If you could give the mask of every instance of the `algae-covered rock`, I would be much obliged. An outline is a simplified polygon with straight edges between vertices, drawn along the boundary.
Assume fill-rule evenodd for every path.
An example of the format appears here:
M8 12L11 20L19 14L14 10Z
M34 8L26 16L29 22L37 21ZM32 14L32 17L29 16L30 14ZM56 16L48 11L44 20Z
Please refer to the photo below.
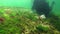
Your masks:
M50 28L49 25L47 25L39 24L36 28L38 29L36 30L43 31L49 31Z

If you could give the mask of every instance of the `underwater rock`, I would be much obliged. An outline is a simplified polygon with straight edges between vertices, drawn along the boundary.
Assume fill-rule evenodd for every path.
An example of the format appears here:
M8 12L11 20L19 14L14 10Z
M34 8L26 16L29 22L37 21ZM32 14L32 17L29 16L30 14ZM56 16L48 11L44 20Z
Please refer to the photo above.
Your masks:
M41 15L40 18L42 19L46 19L46 16L45 15Z
M45 14L47 18L48 16L49 18L49 15L52 10L55 3L54 0L51 5L50 7L49 4L47 1L48 0L34 0L33 7L32 5L32 10L36 10L36 12L38 15Z

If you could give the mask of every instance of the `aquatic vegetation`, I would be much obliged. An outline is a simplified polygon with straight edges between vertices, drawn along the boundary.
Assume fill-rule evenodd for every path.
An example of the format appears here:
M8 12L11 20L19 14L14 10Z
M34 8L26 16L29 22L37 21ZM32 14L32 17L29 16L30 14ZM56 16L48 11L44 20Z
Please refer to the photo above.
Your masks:
M4 9L0 9L4 12L1 14L0 15L1 15L0 18L1 16L0 21L4 21L2 22L0 22L0 34L44 34L42 33L47 34L51 33L55 34L57 31L58 33L59 34L60 34L60 33L59 33L60 31L59 31L55 28L52 28L54 27L50 24L46 24L49 23L50 22L46 19L47 20L42 19L44 20L40 20L37 14L38 13L33 13L32 10L28 9L24 9L18 8L20 9L16 8L10 8L11 12L9 10L9 13L7 13L3 10L6 8L2 8ZM43 23L40 22L44 21L43 22ZM31 11L31 12L30 13L30 11ZM51 28L51 26L52 26L52 27ZM39 30L41 31L38 31ZM42 32L42 30L43 30L43 31ZM46 23L46 22L47 22L47 23Z
M55 16L57 15L52 14L49 19L51 20L49 20L52 25L60 31L60 16Z
M44 31L49 31L50 28L49 25L39 24L37 27L37 29L43 32Z

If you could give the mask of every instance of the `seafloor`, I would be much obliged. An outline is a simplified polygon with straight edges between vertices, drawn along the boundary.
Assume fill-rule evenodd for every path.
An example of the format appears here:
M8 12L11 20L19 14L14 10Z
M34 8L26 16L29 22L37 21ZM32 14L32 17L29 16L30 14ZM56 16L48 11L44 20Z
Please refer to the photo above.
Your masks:
M14 7L16 8L12 8L8 7L10 8L3 7L1 8L0 9L0 34L60 34L60 27L59 29L60 25L60 18L57 16L53 15L52 14L50 18L45 19L41 19L41 17L39 20L38 14L34 12L30 9L20 8L18 8Z

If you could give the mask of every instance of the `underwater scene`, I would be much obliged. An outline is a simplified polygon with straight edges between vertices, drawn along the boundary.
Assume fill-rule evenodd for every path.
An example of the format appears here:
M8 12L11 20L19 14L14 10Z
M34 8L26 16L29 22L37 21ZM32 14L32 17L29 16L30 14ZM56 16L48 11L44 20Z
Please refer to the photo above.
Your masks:
M60 0L0 0L0 34L60 34Z

